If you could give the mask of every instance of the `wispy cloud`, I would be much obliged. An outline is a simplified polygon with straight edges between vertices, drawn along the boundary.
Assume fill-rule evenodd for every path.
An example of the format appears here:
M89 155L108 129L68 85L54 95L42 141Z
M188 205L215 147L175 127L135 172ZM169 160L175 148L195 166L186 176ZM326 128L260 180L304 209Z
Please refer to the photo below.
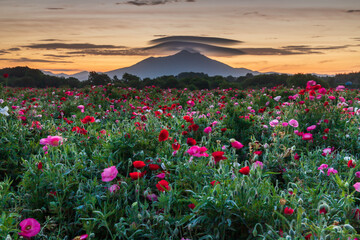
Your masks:
M73 57L75 56L69 55L64 55L50 54L44 54L43 56L47 57L60 58L66 58ZM84 56L83 54L82 56Z
M8 51L4 50L0 50L0 55L5 55L3 54L10 53Z
M195 2L195 0L133 0L131 1L127 1L116 3L119 4L128 4L138 6L150 6L159 5L176 2Z
M45 9L49 10L63 10L66 8L59 8L52 7L48 8Z
M57 61L41 59L32 59L23 57L23 58L14 59L4 58L0 58L1 61L18 62L30 62L47 63L74 63L70 61Z
M154 39L149 42L151 44L157 44L172 41L192 42L211 44L230 45L238 44L239 43L244 43L241 41L232 39L224 38L212 37L192 36L169 36L165 37Z
M101 49L99 48L106 49L125 48L124 46L106 45L100 45L85 43L74 43L70 44L62 43L46 43L44 44L33 44L22 46L23 47L35 49L45 49L49 50L60 49Z
M350 10L345 11L348 13L360 13L360 9L354 9Z

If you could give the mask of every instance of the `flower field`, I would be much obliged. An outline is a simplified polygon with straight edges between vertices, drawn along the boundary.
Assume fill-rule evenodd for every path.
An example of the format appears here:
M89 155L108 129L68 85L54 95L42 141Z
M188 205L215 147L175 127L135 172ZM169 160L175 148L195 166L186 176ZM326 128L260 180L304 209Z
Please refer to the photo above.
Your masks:
M360 192L359 131L360 97L359 90L350 90L340 86L335 89L326 89L310 80L305 89L293 89L278 87L254 90L223 89L192 91L185 89L164 89L148 87L141 90L120 88L110 85L79 89L67 89L1 88L0 96L0 239L191 239L357 239L360 235Z

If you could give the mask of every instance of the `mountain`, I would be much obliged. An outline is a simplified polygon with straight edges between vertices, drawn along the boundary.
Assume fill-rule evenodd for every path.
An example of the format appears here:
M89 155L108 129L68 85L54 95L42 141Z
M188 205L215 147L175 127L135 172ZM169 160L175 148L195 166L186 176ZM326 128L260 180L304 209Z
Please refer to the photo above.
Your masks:
M42 71L43 73L51 76L54 76L67 78L72 77L76 78L81 81L87 80L88 78L89 72L85 71L80 72L72 75L66 74L65 73L55 74L49 71L43 70Z
M235 77L244 76L249 73L256 75L261 73L244 68L235 68L215 60L209 58L197 52L191 52L186 50L182 50L176 54L164 57L149 57L129 67L122 68L107 72L104 72L112 78L116 75L120 79L124 73L132 74L144 79L145 77L153 78L168 75L177 75L183 72L196 72L208 74L209 76L213 76L217 75L226 76L230 75ZM88 76L88 72L82 72L73 75L61 74L59 75L53 74L57 76L70 77L74 77L80 80L86 80Z

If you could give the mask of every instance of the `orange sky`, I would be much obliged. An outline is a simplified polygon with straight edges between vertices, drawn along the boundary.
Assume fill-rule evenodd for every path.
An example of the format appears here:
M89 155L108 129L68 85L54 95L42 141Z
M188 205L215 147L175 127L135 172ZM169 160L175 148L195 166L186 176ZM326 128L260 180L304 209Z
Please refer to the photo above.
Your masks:
M289 0L198 0L194 1L184 0L151 0L117 1L80 0L75 3L70 0L57 1L53 0L2 0L0 12L0 68L19 66L26 66L56 72L75 73L83 70L104 72L132 65L150 56L162 56L171 54L181 50L181 46L164 48L156 47L151 50L143 50L154 45L151 40L167 36L197 36L222 38L240 41L226 46L221 43L209 44L228 48L226 53L209 51L209 47L197 49L205 55L235 67L242 67L262 72L307 73L333 74L345 72L360 71L360 0L305 0L301 1ZM232 50L244 52L242 54L232 53Z

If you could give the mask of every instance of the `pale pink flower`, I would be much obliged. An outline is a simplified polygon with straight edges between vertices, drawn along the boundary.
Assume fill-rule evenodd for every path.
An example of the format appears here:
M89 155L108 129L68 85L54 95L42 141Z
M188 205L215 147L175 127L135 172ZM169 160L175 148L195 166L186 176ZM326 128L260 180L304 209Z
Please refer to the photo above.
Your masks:
M260 161L256 161L254 164L254 168L261 167L259 168L263 169L263 163Z
M59 136L49 136L46 138L40 139L40 144L43 145L57 146L63 142L63 138Z
M289 122L288 121L289 125L295 128L297 128L299 125L297 120L293 119L292 118Z
M106 168L104 169L101 175L102 177L102 181L105 182L109 182L116 178L116 177L118 173L118 171L115 166L110 166L112 167Z
M275 101L279 101L281 98L281 96L278 96L274 98Z
M117 184L113 184L109 189L110 192L113 193L119 190L120 188Z
M84 112L84 108L86 108L82 105L80 105L76 107L82 111L80 112Z
M271 127L276 127L274 126L278 125L279 121L275 119L275 120L270 121L269 124Z

